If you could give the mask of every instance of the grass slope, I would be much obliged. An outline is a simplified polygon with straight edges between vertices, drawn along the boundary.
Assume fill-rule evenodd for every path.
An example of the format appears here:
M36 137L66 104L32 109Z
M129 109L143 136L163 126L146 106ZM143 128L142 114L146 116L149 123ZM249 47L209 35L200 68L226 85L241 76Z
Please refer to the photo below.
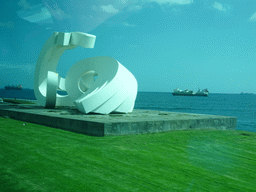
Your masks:
M197 191L254 191L256 187L256 134L242 131L203 131L199 130L187 131L176 131L165 133L109 137L93 137L28 123L9 119L0 118L0 191L98 191Z

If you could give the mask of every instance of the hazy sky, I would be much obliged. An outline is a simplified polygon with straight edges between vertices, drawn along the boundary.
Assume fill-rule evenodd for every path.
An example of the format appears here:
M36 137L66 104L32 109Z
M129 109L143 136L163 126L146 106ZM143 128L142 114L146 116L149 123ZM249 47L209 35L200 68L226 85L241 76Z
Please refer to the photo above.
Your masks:
M80 47L64 52L58 66L58 72L64 78L70 67L77 62L85 58L99 56L110 56L115 58L134 74L138 82L139 91L172 92L174 88L197 90L199 88L207 88L212 93L225 93L256 92L256 0L146 0L140 1L134 0L18 0L14 1L1 1L0 24L0 89L8 84L20 84L25 88L33 88L34 72L38 56L46 40L51 36L54 31L67 32L78 31L96 35L95 49L85 49Z

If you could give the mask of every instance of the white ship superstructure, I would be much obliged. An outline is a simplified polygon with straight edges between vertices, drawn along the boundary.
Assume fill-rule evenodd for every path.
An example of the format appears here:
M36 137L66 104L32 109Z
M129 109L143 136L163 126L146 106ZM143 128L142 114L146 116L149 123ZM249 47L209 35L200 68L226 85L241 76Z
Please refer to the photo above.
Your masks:
M186 90L188 89L184 90L180 90L178 87L176 90L175 88L172 94L175 96L208 96L209 92L207 89L203 89L203 90L200 89L196 92L195 92L191 90Z

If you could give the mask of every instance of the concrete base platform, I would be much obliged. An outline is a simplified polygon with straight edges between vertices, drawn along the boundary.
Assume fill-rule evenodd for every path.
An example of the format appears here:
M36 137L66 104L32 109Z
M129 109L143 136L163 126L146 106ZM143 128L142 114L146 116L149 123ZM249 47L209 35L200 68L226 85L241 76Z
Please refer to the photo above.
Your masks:
M147 110L135 110L131 113L127 114L111 114L107 115L91 114L81 114L76 108L68 107L63 107L52 109L48 109L34 105L26 105L0 104L0 116L7 116L14 119L43 125L79 133L95 136L122 135L137 134L161 132L165 132L173 130L209 129L228 130L235 130L237 121L235 117L209 115L167 112L155 111Z

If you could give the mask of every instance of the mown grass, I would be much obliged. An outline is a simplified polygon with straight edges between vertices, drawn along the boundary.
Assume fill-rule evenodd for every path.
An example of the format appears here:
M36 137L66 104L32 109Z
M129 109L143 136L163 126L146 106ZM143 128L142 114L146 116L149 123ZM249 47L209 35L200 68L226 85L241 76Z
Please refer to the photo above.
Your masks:
M93 137L61 130L0 117L0 191L100 191L219 191L255 191L256 187L256 134L242 131L203 131L199 130L187 131L177 131L165 133L108 137Z
M35 104L35 103L23 100L9 99L4 99L3 97L3 101L6 102L16 104Z

